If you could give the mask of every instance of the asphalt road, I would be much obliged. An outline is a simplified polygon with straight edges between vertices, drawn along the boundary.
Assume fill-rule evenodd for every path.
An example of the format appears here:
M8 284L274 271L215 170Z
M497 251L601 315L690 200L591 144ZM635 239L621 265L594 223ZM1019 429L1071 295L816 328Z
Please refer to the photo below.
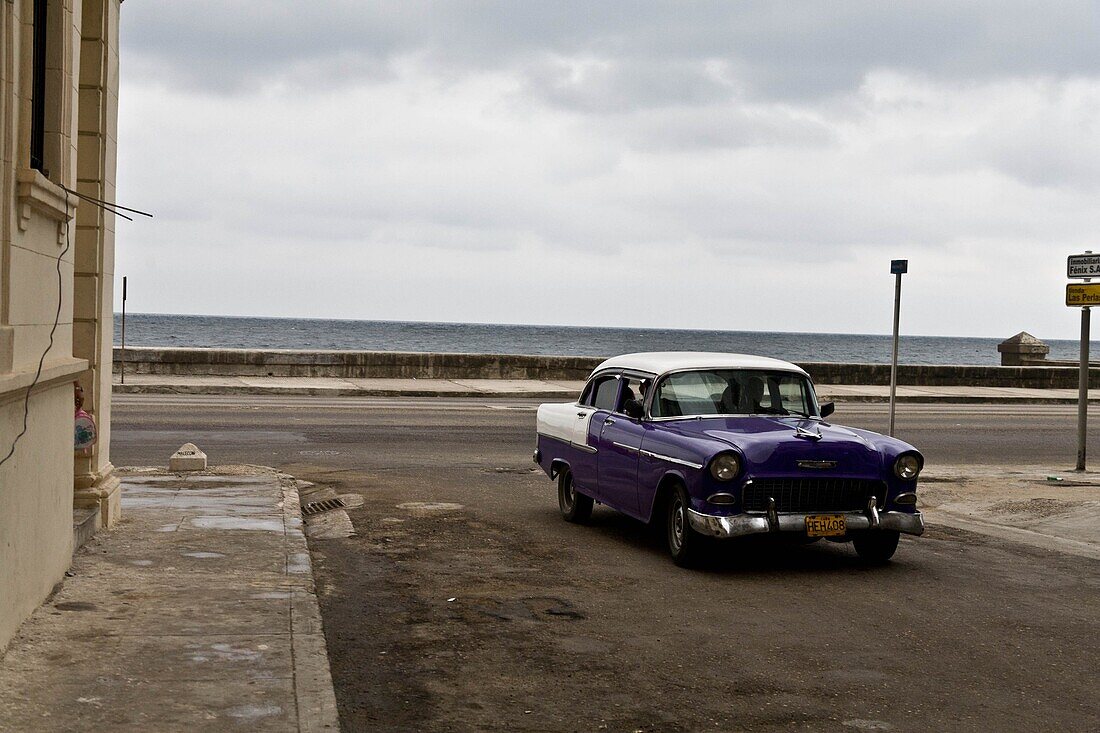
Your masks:
M134 396L116 397L111 456L117 465L163 464L180 443L194 441L217 463L262 463L366 499L350 513L357 536L311 543L341 716L345 730L645 730L1100 730L1095 694L1098 684L1100 563L934 526L921 538L904 538L893 563L883 568L865 569L849 547L825 542L797 548L762 541L726 543L700 571L681 571L666 558L660 541L639 524L599 507L589 526L570 525L558 518L553 485L530 465L534 416L532 404L508 401ZM911 405L899 412L899 433L938 463L1073 463L1073 408ZM835 422L882 429L886 410L876 405L839 405Z

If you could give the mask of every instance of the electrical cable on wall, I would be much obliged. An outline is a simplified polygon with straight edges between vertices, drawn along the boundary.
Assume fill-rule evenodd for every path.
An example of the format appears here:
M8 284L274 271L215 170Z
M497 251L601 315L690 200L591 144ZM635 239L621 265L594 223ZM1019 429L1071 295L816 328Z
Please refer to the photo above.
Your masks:
M54 321L49 333L49 343L39 359L35 377L27 388L24 400L23 410L22 429L16 436L8 453L0 462L0 467L13 456L19 441L27 431L29 415L29 401L33 390L41 376L46 356L53 347L56 330L59 324L63 300L63 286L61 270L62 260L69 250L71 245L69 219L67 215L64 221L65 233L65 247L57 258L56 265L58 297L58 302ZM66 214L69 207L69 198L67 188L65 196Z
M35 375L31 383L27 388L24 399L22 429L13 441L10 450L0 461L0 468L14 455L18 443L28 430L30 396L41 377L46 357L53 346L56 331L59 325L63 301L63 285L61 267L64 257L71 247L71 234L69 220L67 216L64 221L65 247L56 259L58 302L54 320L49 333L49 343L39 359ZM64 186L59 186L65 193L65 208L68 213L70 194L95 205L104 210L133 222L131 217L121 214L120 210L128 211L152 218L153 214L100 200L74 191Z

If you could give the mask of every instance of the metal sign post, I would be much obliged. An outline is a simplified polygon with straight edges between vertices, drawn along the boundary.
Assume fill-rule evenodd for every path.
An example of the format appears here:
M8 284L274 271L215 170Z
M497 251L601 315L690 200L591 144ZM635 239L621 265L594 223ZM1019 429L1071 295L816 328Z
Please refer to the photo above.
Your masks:
M1081 331L1079 377L1077 446L1076 471L1086 471L1086 463L1089 374L1090 322L1091 304L1100 304L1100 283L1091 283L1091 277L1095 275L1100 276L1100 255L1094 255L1090 250L1081 255L1072 255L1067 258L1067 278L1083 279L1084 284L1066 284L1066 306L1081 308Z
M121 365L121 373L120 380L121 384L125 384L125 341L126 311L127 289L127 278L123 275L122 284L122 305L121 328L121 349L120 353Z
M891 273L896 276L893 322L893 340L889 405L889 426L888 435L893 436L895 431L895 418L899 336L900 312L902 275L907 273L908 260L891 260Z
M1076 471L1086 471L1087 410L1088 404L1089 371L1090 321L1090 307L1081 307L1081 332L1080 355L1079 390L1077 450Z

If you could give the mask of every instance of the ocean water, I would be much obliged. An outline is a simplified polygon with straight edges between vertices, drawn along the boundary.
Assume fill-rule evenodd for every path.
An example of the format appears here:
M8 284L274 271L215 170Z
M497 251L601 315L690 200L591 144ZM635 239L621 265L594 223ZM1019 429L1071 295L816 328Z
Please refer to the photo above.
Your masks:
M889 363L892 341L889 335L804 333L477 324L203 316L127 313L126 334L127 346L156 346L310 350L317 349L606 356L639 351L682 350L719 351L762 355L793 361ZM899 359L901 363L991 365L1000 364L996 346L1003 338L901 336ZM1078 345L1076 341L1050 340L1050 359L1077 359ZM115 315L115 344L121 344L121 316ZM1100 353L1095 343L1092 353Z

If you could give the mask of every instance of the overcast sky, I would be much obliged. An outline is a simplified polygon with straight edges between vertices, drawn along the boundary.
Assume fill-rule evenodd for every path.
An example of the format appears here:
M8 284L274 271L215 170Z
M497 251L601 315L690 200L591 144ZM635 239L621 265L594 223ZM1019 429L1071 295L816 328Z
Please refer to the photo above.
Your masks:
M1095 2L684 2L438 2L131 0L122 7L118 201L155 212L156 219L118 223L117 276L129 275L129 311L144 312L832 332L889 333L892 302L891 258L911 260L904 287L903 333L1003 337L1025 329L1043 338L1073 338L1079 313L1062 305L1066 254L1100 248L1100 12Z

